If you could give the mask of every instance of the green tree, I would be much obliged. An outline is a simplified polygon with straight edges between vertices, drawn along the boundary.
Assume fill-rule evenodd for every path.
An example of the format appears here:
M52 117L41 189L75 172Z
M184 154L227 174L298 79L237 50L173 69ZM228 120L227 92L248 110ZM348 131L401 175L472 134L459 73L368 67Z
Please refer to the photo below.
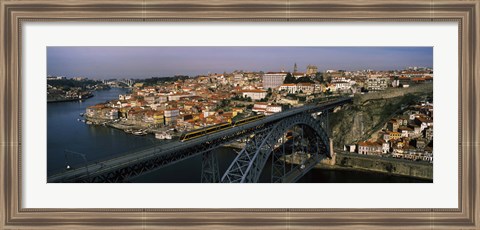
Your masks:
M287 73L286 77L285 78L283 83L285 84L289 84L297 82L296 81L296 80L292 75L291 73Z
M315 78L315 79L321 83L324 83L325 82L324 78L323 73L320 72L316 73Z
M327 77L326 81L329 83L331 83L332 79L332 77L329 73L329 75L327 75Z
M296 83L315 83L309 78L311 77L300 77L302 78L298 78L295 82Z

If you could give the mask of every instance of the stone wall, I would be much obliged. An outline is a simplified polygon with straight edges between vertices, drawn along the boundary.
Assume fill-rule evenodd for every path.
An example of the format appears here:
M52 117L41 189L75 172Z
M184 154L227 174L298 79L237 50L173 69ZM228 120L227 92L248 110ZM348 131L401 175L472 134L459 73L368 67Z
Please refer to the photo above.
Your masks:
M337 153L335 165L341 167L345 167L349 168L366 170L379 172L390 173L395 175L408 176L425 179L433 180L433 165L429 163L425 162L415 162L406 160L386 158L381 158L374 156L370 156L354 154Z
M359 101L362 102L369 100L376 99L383 99L397 97L402 96L409 93L430 92L433 92L433 83L426 83L424 84L411 85L409 88L389 88L385 91L371 92L361 95L355 95L355 98L358 98Z

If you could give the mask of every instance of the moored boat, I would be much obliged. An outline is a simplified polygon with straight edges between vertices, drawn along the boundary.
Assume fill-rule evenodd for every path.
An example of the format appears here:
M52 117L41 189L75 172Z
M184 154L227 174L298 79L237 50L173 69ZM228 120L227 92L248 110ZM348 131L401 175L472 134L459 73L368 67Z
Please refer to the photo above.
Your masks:
M172 139L172 135L166 132L158 132L160 133L155 133L155 138L163 140L168 139L168 140Z
M135 135L142 136L148 134L144 131L143 131L137 130L139 131L134 131L133 134Z

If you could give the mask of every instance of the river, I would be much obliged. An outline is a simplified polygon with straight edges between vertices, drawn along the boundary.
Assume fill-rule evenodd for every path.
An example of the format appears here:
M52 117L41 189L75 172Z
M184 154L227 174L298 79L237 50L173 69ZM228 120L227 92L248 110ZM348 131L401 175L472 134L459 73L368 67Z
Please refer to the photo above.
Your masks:
M141 136L135 136L113 128L94 125L89 125L77 120L82 118L79 113L85 113L86 107L117 98L119 94L125 94L128 89L113 88L109 90L94 91L94 97L84 101L53 103L47 103L47 175L64 170L67 165L83 165L87 162L92 162L144 147L163 144L168 141L154 139L153 135ZM429 181L380 173L349 170L313 169L298 182L303 183L407 183L430 182ZM159 169L148 174L135 178L130 182L149 183L200 183L201 171L201 156L196 156L173 165ZM215 151L219 161L219 169L222 175L234 158L236 154L232 148L221 148ZM260 182L268 182L270 177L268 169L264 171L261 176ZM265 167L269 169L270 164Z

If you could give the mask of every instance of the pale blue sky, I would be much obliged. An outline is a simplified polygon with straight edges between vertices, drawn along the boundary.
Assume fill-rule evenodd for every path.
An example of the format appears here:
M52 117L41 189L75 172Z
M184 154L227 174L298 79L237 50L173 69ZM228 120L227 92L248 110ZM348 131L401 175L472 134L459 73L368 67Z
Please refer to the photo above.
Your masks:
M403 69L410 66L433 67L433 47L47 47L47 75L61 75L69 77L82 76L99 79L112 78L136 78L172 76L177 74L194 76L200 74L230 72L234 70L257 71L278 71L283 68L287 71L293 71L293 66L296 61L299 71L304 72L308 64L316 65L321 72L330 69L358 70L365 69L384 70Z

